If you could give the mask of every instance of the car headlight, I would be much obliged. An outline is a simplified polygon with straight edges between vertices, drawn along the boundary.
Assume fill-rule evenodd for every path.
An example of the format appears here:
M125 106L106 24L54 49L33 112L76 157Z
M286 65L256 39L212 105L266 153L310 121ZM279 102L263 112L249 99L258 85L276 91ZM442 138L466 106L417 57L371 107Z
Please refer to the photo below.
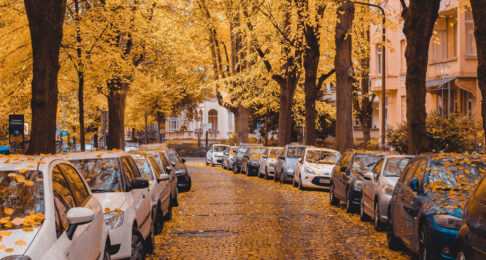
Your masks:
M354 186L355 190L360 191L363 187L363 182L360 180L356 180L354 184Z
M0 259L2 260L30 260L32 259L28 256L20 255L13 255L11 256L7 256Z
M434 219L437 224L438 225L442 227L450 229L459 230L462 224L462 219L451 215L445 214L441 214L437 215L434 215Z
M383 183L382 188L385 193L385 194L390 195L392 195L394 188L388 185L384 184Z
M124 216L123 211L118 212L114 211L112 211L108 213L104 213L104 218L106 225L109 230L114 229L122 225L124 220Z
M307 166L304 168L305 172L306 172L310 174L313 174L314 176L315 172L312 168L311 168Z

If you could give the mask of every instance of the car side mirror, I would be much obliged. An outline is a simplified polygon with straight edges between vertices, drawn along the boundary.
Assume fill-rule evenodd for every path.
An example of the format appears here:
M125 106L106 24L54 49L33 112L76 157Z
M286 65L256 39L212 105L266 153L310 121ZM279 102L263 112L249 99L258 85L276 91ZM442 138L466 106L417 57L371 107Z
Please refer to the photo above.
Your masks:
M372 180L374 176L372 172L366 172L364 175L364 179L367 180Z
M171 178L170 177L168 174L161 174L159 178L157 180L158 182L167 181Z
M95 213L91 209L83 207L76 207L69 209L67 213L67 217L69 224L70 224L66 233L69 239L71 240L75 232L78 225L80 225L88 223L94 220L95 217Z
M340 172L344 172L344 173L348 174L348 168L345 166L341 166L340 168Z
M182 159L181 157L180 162L184 164L186 161L183 157Z
M141 189L148 188L149 185L148 180L141 178L137 178L133 180L132 180L131 184L131 188L134 189Z
M410 187L414 192L418 192L419 190L419 182L417 178L413 178L410 182Z
M172 169L170 166L166 166L165 169L167 172L168 173L170 173Z

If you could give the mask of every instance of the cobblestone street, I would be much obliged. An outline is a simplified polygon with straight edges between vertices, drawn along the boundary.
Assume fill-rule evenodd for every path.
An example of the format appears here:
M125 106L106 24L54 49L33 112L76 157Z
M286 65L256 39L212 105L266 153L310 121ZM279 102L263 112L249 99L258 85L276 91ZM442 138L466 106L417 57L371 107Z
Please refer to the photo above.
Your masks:
M346 214L344 209L329 206L329 194L325 191L301 191L289 185L239 174L235 175L218 167L211 168L202 163L192 162L188 165L194 185L191 192L179 194L180 207L174 209L173 220L166 223L162 234L156 237L156 249L153 258L176 259L240 259L244 258L275 259L409 259L410 255L404 251L395 252L388 249L386 243L386 236L384 232L378 233L373 230L372 223L360 222L358 214Z

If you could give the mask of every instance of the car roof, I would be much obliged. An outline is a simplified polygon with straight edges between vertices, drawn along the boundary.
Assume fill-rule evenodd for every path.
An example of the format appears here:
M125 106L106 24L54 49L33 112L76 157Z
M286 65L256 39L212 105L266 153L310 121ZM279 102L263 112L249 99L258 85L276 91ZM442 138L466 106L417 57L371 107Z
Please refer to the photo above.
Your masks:
M41 155L37 156L17 155L9 155L7 156L0 156L0 171L7 171L30 170L35 170L39 169L40 164L44 164L49 165L52 161L59 160L63 159L55 155Z
M126 152L122 151L113 150L111 151L98 151L82 152L78 152L68 153L64 155L62 155L62 158L69 160L83 160L87 159L108 158L119 158L125 156L130 156L130 154Z
M322 150L326 151L335 152L339 153L339 151L336 151L338 150L322 147L309 146L308 145L307 150Z

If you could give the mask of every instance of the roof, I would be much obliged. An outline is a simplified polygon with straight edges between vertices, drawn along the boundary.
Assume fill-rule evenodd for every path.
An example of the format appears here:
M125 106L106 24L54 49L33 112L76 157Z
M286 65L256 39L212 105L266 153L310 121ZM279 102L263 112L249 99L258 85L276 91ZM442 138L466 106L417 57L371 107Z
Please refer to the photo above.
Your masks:
M78 159L78 160L85 159L107 158L118 158L124 156L130 156L130 154L126 152L122 151L116 151L112 150L114 151L97 151L83 152L79 152L69 153L61 155L62 158L69 160Z
M339 151L336 151L338 150L322 147L308 146L307 149L310 150L321 150L333 152L337 152L339 153Z
M7 171L30 170L37 170L40 164L50 164L52 161L61 159L63 159L55 155L37 156L15 155L11 155L7 156L0 156L0 171Z
M460 76L449 76L451 77L446 77L438 79L425 81L427 82L426 83L427 91L435 91L445 89L447 88L447 84L453 81L459 77Z

